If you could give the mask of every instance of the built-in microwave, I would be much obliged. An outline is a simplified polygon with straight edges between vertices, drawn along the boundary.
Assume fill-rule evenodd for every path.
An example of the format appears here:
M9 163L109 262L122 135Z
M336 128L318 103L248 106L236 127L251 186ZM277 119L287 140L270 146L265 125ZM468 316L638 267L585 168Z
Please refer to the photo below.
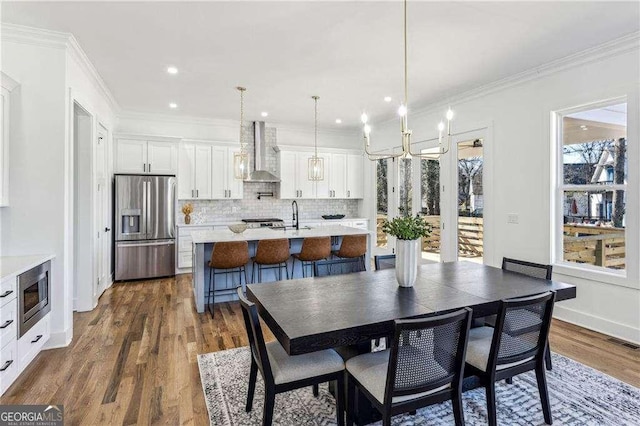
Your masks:
M18 276L18 304L19 312L18 337L21 337L51 310L51 297L50 260Z

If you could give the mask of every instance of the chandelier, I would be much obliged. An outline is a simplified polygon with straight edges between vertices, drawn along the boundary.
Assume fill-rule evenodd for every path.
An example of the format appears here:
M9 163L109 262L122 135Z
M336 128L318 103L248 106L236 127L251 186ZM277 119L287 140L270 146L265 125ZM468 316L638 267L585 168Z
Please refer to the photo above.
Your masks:
M435 159L449 151L451 144L451 124L453 117L453 111L449 108L445 115L447 121L446 146L443 143L443 133L445 129L445 125L442 120L438 125L438 145L437 152L424 153L420 152L415 153L411 151L411 140L412 132L408 127L407 111L408 99L408 53L407 30L407 0L404 0L404 24L403 28L404 54L404 101L398 109L398 113L401 118L401 145L402 151L395 154L377 154L369 152L370 146L370 141L371 127L368 123L368 118L367 114L363 112L361 116L361 120L363 124L364 144L365 152L370 160L374 161L383 159L396 158L410 158L415 157L429 159Z
M308 161L308 180L315 181L320 181L324 180L324 159L318 156L317 142L318 126L318 120L317 105L319 97L314 95L312 98L315 104L314 107L314 156L310 157Z
M240 119L239 132L240 152L234 154L234 175L236 179L244 180L248 178L249 172L249 159L247 149L247 144L244 140L243 130L244 112L244 93L247 89L239 86L235 88L240 92Z

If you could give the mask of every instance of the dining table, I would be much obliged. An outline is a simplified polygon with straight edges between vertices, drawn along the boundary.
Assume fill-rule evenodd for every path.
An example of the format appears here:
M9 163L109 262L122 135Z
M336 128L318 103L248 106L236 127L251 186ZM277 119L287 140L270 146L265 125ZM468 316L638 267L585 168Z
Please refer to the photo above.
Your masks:
M471 308L475 319L498 313L501 300L529 296L549 291L555 291L556 303L576 297L576 286L552 280L540 279L490 266L466 261L451 262L419 265L416 283L411 287L399 287L395 277L395 269L388 269L248 285L246 289L248 298L256 304L260 316L289 355L298 355L326 349L348 347L355 348L360 353L371 351L371 340L393 335L395 319L405 319L450 312L466 307Z

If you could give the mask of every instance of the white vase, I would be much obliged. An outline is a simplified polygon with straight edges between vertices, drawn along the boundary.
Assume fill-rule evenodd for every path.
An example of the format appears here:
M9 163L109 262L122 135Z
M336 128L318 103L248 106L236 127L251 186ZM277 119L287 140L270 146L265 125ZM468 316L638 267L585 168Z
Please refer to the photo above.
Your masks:
M418 267L419 251L419 247L420 239L410 240L404 240L396 239L396 265L395 267L397 283L402 287L412 287L416 280Z

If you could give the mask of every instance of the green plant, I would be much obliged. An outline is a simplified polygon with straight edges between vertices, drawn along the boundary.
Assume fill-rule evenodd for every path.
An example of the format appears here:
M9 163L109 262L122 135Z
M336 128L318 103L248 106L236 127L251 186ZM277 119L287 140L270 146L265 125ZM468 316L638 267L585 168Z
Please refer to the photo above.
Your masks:
M391 235L401 240L415 240L429 235L432 229L431 225L418 215L414 216L408 216L396 217L390 221L385 219L383 222L382 228L383 232Z

